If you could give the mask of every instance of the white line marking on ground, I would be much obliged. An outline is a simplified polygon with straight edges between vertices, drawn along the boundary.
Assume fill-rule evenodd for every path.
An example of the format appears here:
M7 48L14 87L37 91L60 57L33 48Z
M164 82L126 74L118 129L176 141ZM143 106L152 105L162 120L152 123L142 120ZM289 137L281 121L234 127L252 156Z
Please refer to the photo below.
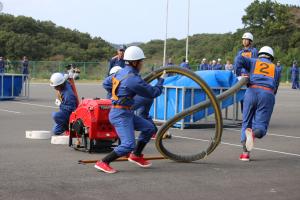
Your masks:
M281 134L267 133L267 135L281 137L291 138L296 139L300 139L300 137L298 136L283 135ZM224 129L233 131L240 132L240 130L238 130L230 128L224 128Z
M4 109L0 109L0 111L2 111L16 114L21 114L21 112L13 111Z
M192 140L196 140L200 141L209 142L209 140L201 139L193 138L189 137L179 136L172 134L172 137L179 138L187 139Z
M295 105L281 104L277 104L276 102L276 106L284 107L295 108L300 108L300 105Z
M40 107L51 108L59 108L56 106L52 106L39 104L35 104L22 102L11 102L13 103L27 105Z
M287 152L285 152L274 150L267 149L254 147L253 149L257 150L270 152L275 153L287 155L293 156L300 157L300 154L291 153ZM174 137L192 140L203 141L207 142L210 140L199 139L195 138L187 137L172 135L172 137ZM234 144L225 142L221 142L221 144L227 145L231 146L242 147L242 146L238 144Z

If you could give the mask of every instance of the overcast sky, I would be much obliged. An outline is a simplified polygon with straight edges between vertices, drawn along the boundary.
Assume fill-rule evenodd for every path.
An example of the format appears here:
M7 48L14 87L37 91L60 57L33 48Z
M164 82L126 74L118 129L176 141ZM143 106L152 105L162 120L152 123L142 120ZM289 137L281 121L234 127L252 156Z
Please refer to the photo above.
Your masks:
M50 20L58 25L89 33L93 36L99 36L109 42L121 44L139 41L144 42L154 39L163 39L165 34L165 14L166 0L0 0L3 4L3 8L2 12L17 15L23 15L32 17L41 20ZM233 32L238 28L242 28L241 17L245 14L244 10L253 0L191 0L190 19L190 34L203 33L218 33ZM187 17L187 0L169 0L169 37L174 37L180 39L186 37ZM300 0L277 0L281 3L288 4L300 5Z

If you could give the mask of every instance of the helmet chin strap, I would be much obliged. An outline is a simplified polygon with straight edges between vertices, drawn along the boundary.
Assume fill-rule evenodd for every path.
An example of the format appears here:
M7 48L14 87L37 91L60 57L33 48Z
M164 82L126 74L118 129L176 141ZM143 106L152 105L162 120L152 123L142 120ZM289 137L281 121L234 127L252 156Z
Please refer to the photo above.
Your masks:
M262 58L266 58L272 61L274 60L273 57L266 54L261 54L257 57Z
M130 65L136 69L136 70L140 71L140 69L138 67L141 61L139 60L135 61L132 61L128 62L129 64Z

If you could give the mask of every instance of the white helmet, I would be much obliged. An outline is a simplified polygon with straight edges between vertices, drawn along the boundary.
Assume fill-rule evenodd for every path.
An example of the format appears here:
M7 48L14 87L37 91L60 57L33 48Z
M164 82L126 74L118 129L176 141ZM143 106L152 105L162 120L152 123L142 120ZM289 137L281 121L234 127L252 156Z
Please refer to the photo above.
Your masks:
M51 75L50 82L50 86L54 87L60 85L64 83L66 79L62 73L55 73Z
M119 70L123 69L119 66L114 66L114 68L113 66L109 72L109 76L110 75L117 73Z
M258 56L260 57L264 57L261 55L266 55L271 57L271 59L274 59L274 53L272 48L268 46L266 46L262 47L259 51Z
M124 56L124 60L129 61L134 61L141 60L146 58L144 54L142 49L136 46L132 46L128 47L125 51Z
M247 32L243 34L242 39L249 39L249 40L253 41L253 35L249 32Z
M221 60L221 58L216 59L218 60L219 63Z

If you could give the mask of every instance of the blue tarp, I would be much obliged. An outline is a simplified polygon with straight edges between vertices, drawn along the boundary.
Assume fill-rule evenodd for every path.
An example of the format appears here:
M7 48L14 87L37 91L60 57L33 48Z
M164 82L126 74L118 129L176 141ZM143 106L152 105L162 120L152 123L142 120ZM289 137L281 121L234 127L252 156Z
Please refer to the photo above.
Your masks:
M0 100L11 99L20 95L22 90L23 82L22 75L17 75L3 74L5 75L0 75ZM3 83L3 87L2 86ZM2 90L3 89L3 92Z
M175 115L177 110L177 113L182 111L182 104L184 103L183 109L189 108L193 103L193 105L201 102L208 98L202 89L193 81L189 78L179 75L168 77L165 81L164 86L174 86L178 88L177 97L176 96L176 88L171 88L165 89L163 94L157 98L156 107L156 116L154 117L154 104L150 111L150 115L155 119L162 120L167 120ZM220 94L222 88L225 90L231 87L238 81L235 75L229 71L219 70L212 71L200 71L194 72L199 76L212 88L215 95ZM224 100L220 105L224 108L228 107L234 103L234 97L232 96ZM205 117L205 112L204 110L194 114L192 121L195 122ZM236 98L235 102L242 101L245 91L246 90L241 90L236 94ZM207 112L208 116L209 115L215 112L212 107L210 107ZM185 122L191 122L191 116L189 116L184 119ZM182 96L183 91L183 87L189 87L185 89L185 94L186 95ZM194 88L194 97L192 101L192 89L189 88ZM165 94L166 96L166 105L165 104ZM176 107L176 98L177 100L177 109ZM164 118L166 110L166 119ZM151 84L155 84L155 81ZM165 106L168 107L165 109Z

